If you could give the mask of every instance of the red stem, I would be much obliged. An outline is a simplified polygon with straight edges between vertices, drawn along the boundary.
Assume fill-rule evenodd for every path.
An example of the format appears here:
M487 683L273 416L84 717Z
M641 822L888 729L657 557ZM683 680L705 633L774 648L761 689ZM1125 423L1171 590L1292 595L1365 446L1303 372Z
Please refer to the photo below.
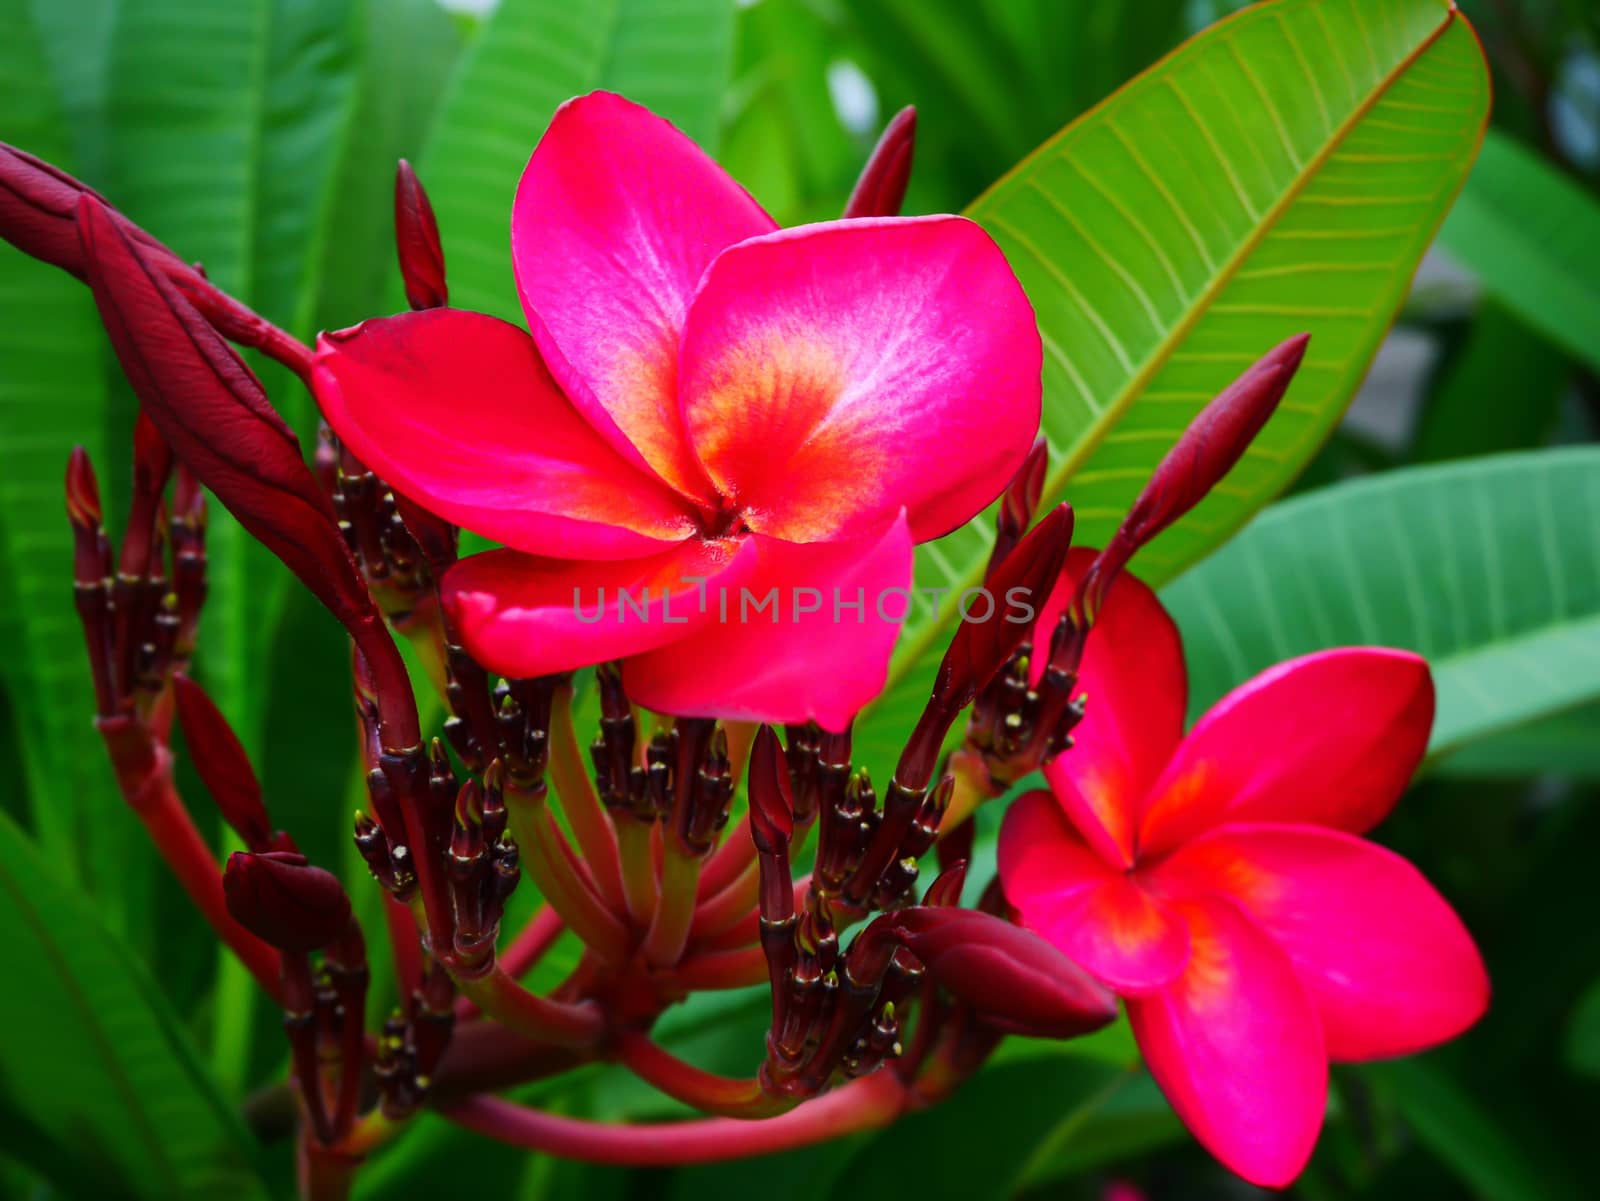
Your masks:
M391 946L395 972L402 1006L409 1008L411 996L421 983L423 968L419 933L415 917L409 906L395 899L392 894L384 892L384 913Z
M757 909L760 877L756 860L752 857L744 870L722 889L709 897L703 891L690 928L690 944L698 943L714 938L733 928Z
M160 855L213 929L272 998L283 1003L279 952L240 925L227 910L220 868L209 845L195 827L171 779L171 753L158 746L156 767L127 799L148 832Z
M547 904L542 906L499 959L500 967L512 978L519 979L537 964L565 930L566 926L558 913ZM457 998L455 1012L458 1022L478 1017L481 1012L468 996L462 995Z
M668 1096L706 1113L747 1119L774 1115L792 1107L792 1103L766 1094L757 1078L736 1079L705 1071L678 1058L638 1031L625 1031L617 1035L614 1045L618 1061L640 1078Z
M892 1073L881 1072L845 1086L776 1117L757 1121L721 1118L637 1126L621 1126L540 1112L496 1097L479 1096L443 1110L444 1116L460 1125L502 1142L570 1159L623 1166L671 1166L710 1163L774 1153L819 1143L846 1134L887 1126L907 1108L911 1097Z
M764 982L768 976L768 965L763 949L756 945L733 951L717 951L694 954L682 961L672 972L674 983L689 991L720 990L744 987Z

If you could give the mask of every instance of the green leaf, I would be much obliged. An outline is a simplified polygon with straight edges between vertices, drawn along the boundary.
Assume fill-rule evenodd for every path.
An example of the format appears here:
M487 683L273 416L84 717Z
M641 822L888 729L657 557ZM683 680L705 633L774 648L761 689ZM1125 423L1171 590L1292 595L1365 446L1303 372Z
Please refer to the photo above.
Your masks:
M207 0L118 0L111 39L106 105L110 167L107 180L95 181L122 210L186 259L200 261L223 290L248 298L252 292L262 123L265 114L272 0L245 0L220 6ZM207 533L209 594L202 627L201 673L249 747L258 743L261 704L250 686L263 665L265 644L256 620L263 571L271 576L272 561L218 505Z
M1501 1128L1464 1088L1426 1060L1410 1059L1367 1065L1360 1073L1400 1112L1417 1137L1481 1201L1548 1201L1579 1196L1527 1152L1517 1139Z
M908 1115L864 1143L837 1178L838 1186L829 1195L837 1199L915 1194L930 1201L1012 1196L1030 1171L1035 1155L1049 1156L1074 1141L1083 1124L1132 1077L1132 1072L1092 1060L1063 1055L990 1067L969 1081L949 1100L930 1109Z
M1565 1044L1565 1060L1573 1071L1592 1078L1600 1078L1600 980L1597 980L1580 998L1574 1007L1567 1028Z
M1582 188L1503 134L1489 132L1478 163L1440 235L1441 244L1480 277L1485 287L1533 328L1594 368L1600 368L1600 204Z
M392 199L397 159L420 160L428 128L434 120L447 81L461 51L461 34L436 0L365 0L357 104L352 137L347 139L321 243L321 260L313 269L310 283L315 302L311 329L337 329L385 312L391 282L398 280L394 243Z
M667 117L709 151L716 151L719 106L732 59L733 0L614 0L578 6L565 0L502 0L462 64L430 141L421 173L438 217L446 258L452 304L522 322L521 310L512 277L509 247L510 212L518 178L557 106L571 97L600 87L617 91Z
M251 1167L255 1149L249 1135L199 1067L192 1048L140 965L108 935L83 897L56 880L18 828L0 816L0 944L6 947L9 984L0 994L0 1023L9 1033L0 1043L0 1109L6 1149L73 1194L88 1199L124 1196L162 1201L265 1201L266 1195Z
M1190 671L1191 713L1204 712L1223 692L1275 662L1319 649L1346 644L1379 644L1415 649L1431 662L1440 698L1430 750L1436 757L1471 741L1600 696L1600 447L1585 447L1503 455L1405 470L1334 486L1278 504L1214 558L1165 589L1162 596L1184 632Z
M1566 391L1571 373L1567 359L1534 330L1497 303L1490 302L1480 307L1461 346L1443 367L1417 427L1412 458L1422 461L1435 461L1542 445L1556 424L1561 396Z
M1449 776L1497 779L1555 774L1579 777L1588 781L1600 780L1600 703L1590 703L1523 725L1463 746L1440 763L1437 770Z
M839 30L807 0L764 0L759 4L739 8L737 35L739 60L729 106L733 113L723 139L720 160L783 226L837 218L871 146L844 129L828 86L827 71L839 52Z
M1488 107L1487 75L1472 34L1457 11L1435 0L1281 0L1257 5L1195 38L1041 147L967 210L994 234L1029 292L1045 343L1043 429L1053 449L1045 505L1070 499L1077 513L1078 544L1103 545L1158 462L1203 405L1262 353L1296 331L1312 331L1311 349L1284 403L1234 472L1196 510L1155 541L1138 559L1142 576L1161 583L1215 548L1293 479L1342 414L1406 293L1411 275L1472 161ZM953 590L930 621L926 605L914 610L900 643L883 707L900 731L921 700L960 591L979 584L993 531L986 516L919 552L916 585ZM884 738L868 727L866 744Z
M1093 0L876 0L851 7L850 21L858 30L866 66L887 113L907 103L917 105L920 115L915 169L910 190L910 211L950 211L964 205L1037 144L1172 48L1183 37L1184 0L1143 0L1136 4L1116 4Z
M80 628L71 601L72 541L63 506L62 480L71 445L81 442L97 463L104 463L106 392L100 358L103 337L92 298L79 281L0 242L0 454L0 632L8 649L0 659L0 677L18 728L31 822L41 841L75 874L79 867L82 824L112 783L90 721L95 708ZM45 63L42 42L26 0L0 0L0 110L6 114L5 138L50 161L71 163L69 139Z

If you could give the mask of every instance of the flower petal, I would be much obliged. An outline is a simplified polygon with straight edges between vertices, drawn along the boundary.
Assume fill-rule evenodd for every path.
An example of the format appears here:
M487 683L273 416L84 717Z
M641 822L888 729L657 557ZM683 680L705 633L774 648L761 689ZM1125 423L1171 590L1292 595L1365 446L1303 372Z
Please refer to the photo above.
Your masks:
M1426 662L1412 653L1384 648L1346 648L1313 654L1275 666L1225 696L1191 730L1153 790L1141 823L1140 854L1165 852L1210 827L1224 822L1263 821L1318 825L1361 833L1388 815L1425 753L1434 711L1434 689Z
M676 368L680 335L692 295L706 268L721 250L743 239L773 231L777 225L750 196L687 136L646 109L611 93L597 92L568 101L557 110L521 178L513 210L511 255L529 326L555 378L579 407L619 450L654 469L662 478L691 496L713 499L684 437L677 399Z
M1089 848L1064 817L1050 793L1040 790L1021 796L1006 813L999 842L1000 875L1008 902L1017 910L1022 923L1116 991L1125 995L1149 992L1170 982L1182 971L1189 954L1188 935L1181 918L1124 873L1111 868Z
M491 551L464 559L449 571L442 582L443 601L459 627L465 648L490 671L509 677L522 678L558 672L642 652L690 637L714 617L699 606L701 579L737 588L753 559L754 546L727 541L709 542L695 539L648 558L594 562L549 559L513 551Z
M1327 1062L1316 1015L1286 956L1225 901L1193 901L1176 906L1188 923L1192 953L1184 974L1160 992L1127 1002L1131 1026L1146 1063L1176 1112L1203 1145L1232 1170L1257 1186L1282 1187L1298 1176L1314 1147L1326 1104Z
M754 555L747 578L708 586L707 599L716 619L692 637L626 663L623 674L630 696L644 706L666 713L785 723L815 720L826 729L841 730L884 685L891 651L905 610L911 578L912 546L903 513L887 530L867 539L799 545L753 534L745 538Z
M514 326L482 314L442 308L371 320L319 339L312 373L315 396L332 429L363 463L418 504L477 533L522 550L585 558L612 558L646 554L687 537L696 528L690 509L674 493L624 460L601 439L557 389L527 335Z
M904 507L916 542L938 537L966 521L999 494L1029 451L1039 421L1041 346L1031 307L999 249L976 223L957 217L857 219L802 227L743 242L723 252L709 268L691 307L683 342L679 384L690 441L717 488L740 504L752 529L798 542L878 528Z
M1320 1016L1329 1055L1336 1060L1357 1060L1412 1053L1460 1034L1485 1012L1490 987L1481 956L1457 915L1414 866L1392 852L1350 834L1312 826L1226 825L1181 848L1156 869L1161 887L1189 895L1209 893L1229 896L1288 955Z
M1084 718L1073 733L1073 746L1046 766L1045 775L1067 812L1091 844L1111 863L1126 867L1132 863L1138 806L1182 739L1187 684L1181 641L1175 625L1151 589L1125 572L1112 585L1088 639L1079 676L1079 688L1087 698ZM1076 547L1069 555L1065 572L1040 616L1035 644L1044 647L1077 583L1098 552ZM1046 668L1044 653L1036 654L1031 673L1036 684Z

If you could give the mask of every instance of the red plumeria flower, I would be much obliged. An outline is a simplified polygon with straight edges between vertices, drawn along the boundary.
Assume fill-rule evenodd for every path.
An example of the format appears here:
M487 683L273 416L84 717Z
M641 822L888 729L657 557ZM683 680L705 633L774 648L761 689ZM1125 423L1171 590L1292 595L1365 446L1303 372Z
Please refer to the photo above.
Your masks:
M491 670L522 678L621 657L632 697L658 711L773 721L816 720L837 730L881 687L911 578L912 546L959 527L996 496L1027 454L1039 420L1041 345L1031 308L1001 252L976 223L953 216L843 220L785 230L689 139L664 120L617 96L599 92L562 105L525 169L512 212L512 260L530 332L482 314L440 308L371 321L320 340L313 380L329 424L361 459L412 500L508 548L463 560L443 583L468 649ZM617 601L649 587L646 615Z
M1225 1164L1254 1183L1279 1187L1297 1176L1314 1146L1325 1108L1328 1064L1415 1052L1461 1033L1485 1011L1487 974L1472 940L1451 908L1408 861L1358 836L1387 816L1425 752L1435 704L1426 662L1407 652L1374 648L1336 649L1280 664L1233 691L1183 734L1187 684L1178 632L1150 589L1126 575L1114 584L1090 638L1081 676L1088 706L1073 747L1045 768L1052 790L1026 793L1006 813L998 853L1005 894L1022 921L1124 997L1135 1037L1154 1077L1189 1128ZM1068 574L1085 571L1090 555L1074 551Z

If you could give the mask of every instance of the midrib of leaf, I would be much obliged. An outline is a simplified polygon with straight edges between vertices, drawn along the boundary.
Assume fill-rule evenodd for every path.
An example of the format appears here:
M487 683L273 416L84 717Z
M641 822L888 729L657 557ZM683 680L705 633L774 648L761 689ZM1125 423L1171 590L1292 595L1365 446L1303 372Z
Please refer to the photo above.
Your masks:
M1168 365L1170 358L1224 290L1324 166L1396 82L1437 42L1460 16L1452 6L1435 29L1395 65L1332 132L1185 311L1119 393L1050 472L1046 483L1045 498L1059 497L1072 478L1158 372ZM938 614L901 642L891 667L885 692L922 658L947 625L955 604L946 603ZM944 558L941 565L955 596L981 582L983 567L981 562L960 573ZM1036 160L1031 154L992 186L967 209L980 222L985 201ZM1150 76L1165 71L1193 49L1188 45L1178 48L1150 69ZM1118 101L1120 90L1079 118L1080 125ZM1252 12L1248 8L1223 19L1214 30L1243 19ZM926 553L933 549L931 542L920 548Z

